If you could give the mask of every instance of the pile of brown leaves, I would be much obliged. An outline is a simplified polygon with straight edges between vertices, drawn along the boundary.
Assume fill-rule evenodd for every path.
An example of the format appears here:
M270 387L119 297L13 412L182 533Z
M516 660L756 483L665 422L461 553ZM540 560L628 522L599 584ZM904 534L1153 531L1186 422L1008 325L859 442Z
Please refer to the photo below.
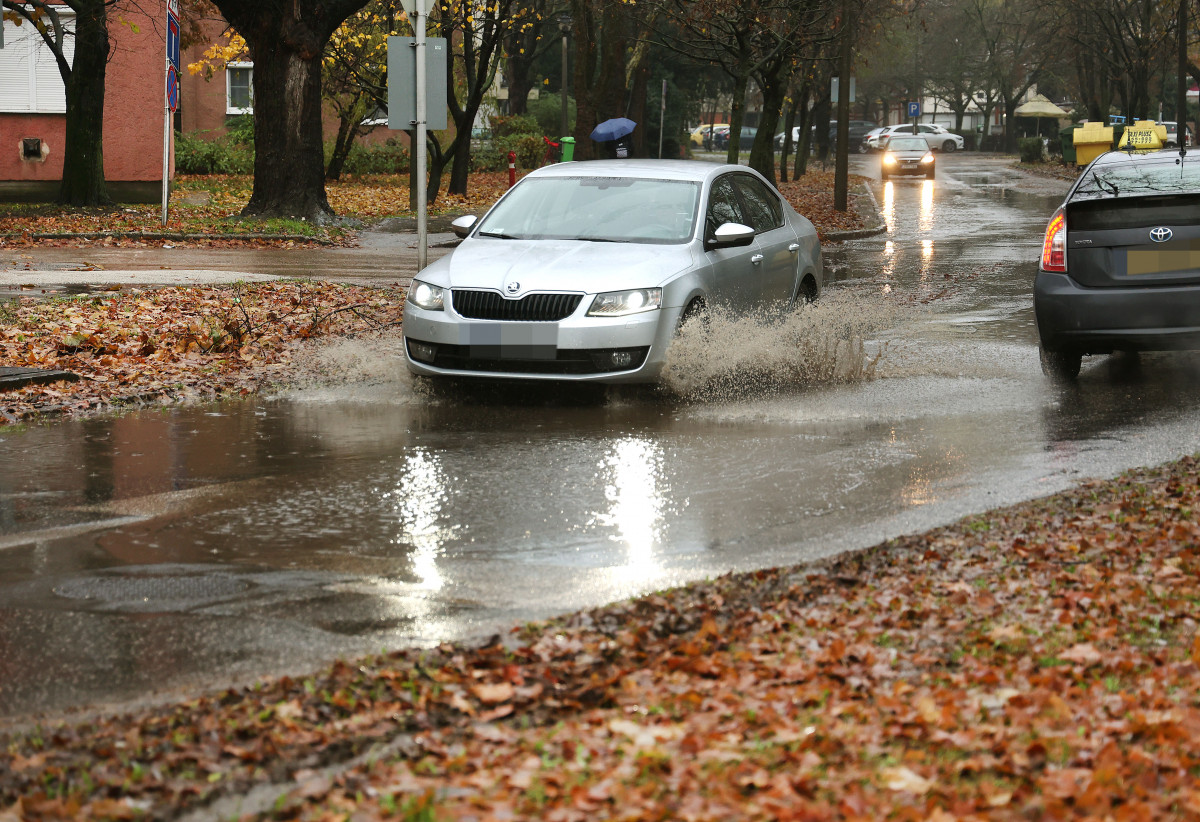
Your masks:
M169 818L206 806L213 818L333 820L664 819L865 820L1200 819L1200 636L1200 465L1187 460L961 522L817 566L741 574L524 628L506 645L402 653L336 665L308 679L280 680L141 713L43 729L0 740L0 820Z
M28 297L0 304L0 365L67 371L80 375L80 381L28 386L0 393L0 425L44 413L88 411L118 403L176 400L193 396L213 397L250 392L283 373L297 342L330 335L345 336L398 328L401 321L404 292L322 282L274 282L257 284L108 292L79 298L59 298L47 301Z
M856 175L849 175L849 211L839 211L835 209L834 185L834 171L809 170L804 176L779 186L780 192L797 211L813 222L821 239L825 242L834 232L855 231L873 227L880 220L873 212L871 197L862 190L870 182L867 178Z

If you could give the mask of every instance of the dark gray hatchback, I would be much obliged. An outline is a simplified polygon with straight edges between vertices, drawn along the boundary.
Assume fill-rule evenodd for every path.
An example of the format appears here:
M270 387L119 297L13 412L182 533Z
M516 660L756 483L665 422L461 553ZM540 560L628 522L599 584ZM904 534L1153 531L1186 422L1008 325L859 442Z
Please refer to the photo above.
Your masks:
M1200 349L1200 152L1186 153L1175 149L1145 153L1108 152L1093 161L1081 174L1050 221L1045 234L1041 264L1035 282L1034 303L1043 372L1056 379L1073 380L1079 373L1082 355L1119 351Z

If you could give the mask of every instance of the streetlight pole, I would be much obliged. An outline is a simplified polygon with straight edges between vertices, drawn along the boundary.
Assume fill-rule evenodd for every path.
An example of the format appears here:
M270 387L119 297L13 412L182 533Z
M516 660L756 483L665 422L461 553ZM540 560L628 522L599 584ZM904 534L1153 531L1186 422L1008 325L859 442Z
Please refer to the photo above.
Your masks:
M558 26L562 36L562 78L560 91L561 97L561 131L560 138L569 135L568 110L568 38L573 22L571 16L565 12L558 15Z

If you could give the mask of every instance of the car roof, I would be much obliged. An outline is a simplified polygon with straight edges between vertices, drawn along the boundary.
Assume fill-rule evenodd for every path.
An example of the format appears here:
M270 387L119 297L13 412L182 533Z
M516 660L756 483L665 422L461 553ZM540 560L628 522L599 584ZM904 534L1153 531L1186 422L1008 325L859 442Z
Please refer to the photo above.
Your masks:
M619 159L575 161L548 165L533 171L526 177L570 177L587 176L628 177L702 182L730 171L750 172L749 167L731 164L717 164L696 160Z

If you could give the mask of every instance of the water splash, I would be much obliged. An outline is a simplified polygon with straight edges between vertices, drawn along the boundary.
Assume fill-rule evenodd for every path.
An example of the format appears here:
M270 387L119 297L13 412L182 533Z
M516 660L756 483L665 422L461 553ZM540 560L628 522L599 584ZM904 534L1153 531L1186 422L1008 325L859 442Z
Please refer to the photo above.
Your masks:
M899 307L890 301L864 300L861 294L838 293L825 296L818 303L803 306L797 311L734 317L719 311L710 311L703 322L691 322L681 329L669 353L662 377L665 390L681 398L693 401L726 401L818 385L858 382L873 379L888 346L872 341L880 332L896 324Z

